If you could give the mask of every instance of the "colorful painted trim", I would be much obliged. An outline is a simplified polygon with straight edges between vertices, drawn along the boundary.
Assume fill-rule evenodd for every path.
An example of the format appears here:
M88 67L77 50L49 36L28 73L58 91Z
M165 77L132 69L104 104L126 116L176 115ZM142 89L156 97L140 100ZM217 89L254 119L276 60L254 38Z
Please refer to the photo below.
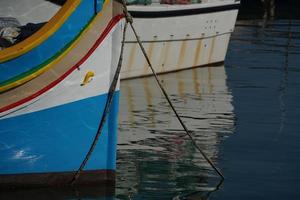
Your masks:
M92 54L105 38L116 24L124 17L122 13L121 15L116 15L109 23L104 31L89 51L84 55L79 62L78 62L65 73L57 79L50 84L40 90L29 96L16 102L10 104L1 108L0 109L0 113L3 112L7 111L11 109L19 106L25 103L30 101L46 92L55 86L63 80L69 75L76 69L84 62L88 59L88 57Z
M21 74L1 83L0 84L0 93L1 93L19 86L31 80L50 69L55 64L66 54L71 50L74 45L76 45L76 41L78 41L79 37L78 35L76 38L67 45L61 51L56 54L51 58L45 62L30 70L22 74Z
M50 21L37 32L33 35L27 39L20 43L4 50L0 51L0 63L4 62L17 57L33 49L46 40L58 30L65 22L71 15L78 6L80 4L81 0L70 0L66 2L66 3Z
M0 82L4 82L11 79L32 69L52 58L56 54L61 51L67 45L77 36L92 19L95 15L94 10L94 2L89 0L82 0L80 4L77 8L59 29L55 33L42 43L27 53L23 54L16 58L5 62L0 64Z
M29 81L43 73L48 70L55 64L66 54L71 51L78 42L82 37L84 34L93 24L95 17L93 17L90 21L76 37L60 51L56 53L53 57L49 59L45 62L37 66L26 72L16 76L11 79L8 80L1 83L0 84L0 93L2 93L8 90L23 84ZM102 9L106 9L109 1L106 1Z
M101 0L94 0L95 2L95 13L97 13L101 11L103 6L103 1Z

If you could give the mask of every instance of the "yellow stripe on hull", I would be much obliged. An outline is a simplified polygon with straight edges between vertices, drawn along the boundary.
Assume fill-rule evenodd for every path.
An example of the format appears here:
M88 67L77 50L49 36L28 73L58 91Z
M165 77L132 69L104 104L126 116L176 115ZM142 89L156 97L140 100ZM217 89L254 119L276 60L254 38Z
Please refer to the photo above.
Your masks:
M21 42L20 43L8 48L1 51L0 52L0 63L10 60L19 56L27 52L28 52L46 40L58 30L70 16L76 9L81 2L81 0L68 0L64 6L57 12L53 18L51 18L49 22L38 31L30 37Z
M0 87L0 93L16 87L25 83L35 78L41 74L45 72L50 69L56 64L70 52L77 44L89 29L94 25L95 19L93 19L93 20L85 29L77 39L63 52L55 59L50 63L42 68L31 74L23 78L9 84ZM102 17L103 13L102 11L106 9L109 4L109 2L112 0L106 0L104 3L102 10L97 16L98 17Z

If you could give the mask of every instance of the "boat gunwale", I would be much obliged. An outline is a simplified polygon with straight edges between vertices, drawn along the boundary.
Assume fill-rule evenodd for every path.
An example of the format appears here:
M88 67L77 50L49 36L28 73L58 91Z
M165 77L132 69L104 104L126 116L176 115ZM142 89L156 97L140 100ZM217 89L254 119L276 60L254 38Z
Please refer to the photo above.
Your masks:
M81 64L85 62L91 55L102 42L110 32L115 26L124 16L123 14L117 14L109 20L104 29L96 40L92 45L88 52L78 60L75 64L71 66L61 75L55 80L51 81L50 84L48 84L39 90L32 93L21 99L14 102L11 102L7 105L1 106L0 109L0 118L10 113L11 109L13 109L22 105L38 97L48 91L54 87L71 74L74 70L79 68ZM6 95L6 91L0 94L1 95ZM22 89L18 87L17 87L13 89ZM9 90L7 91L11 91L13 90ZM26 82L29 83L30 81ZM86 28L89 29L89 27ZM64 54L63 57L65 56Z
M128 10L133 17L138 18L156 18L171 17L184 16L202 14L232 10L238 10L240 6L240 2L229 2L223 3L202 3L203 5L199 4L179 5L168 5L166 6L162 4L158 4L161 6L154 6L134 5L128 6Z
M79 0L68 0L56 14L39 30L31 36L26 39L23 41L17 44L0 51L0 63L2 63L11 60L24 54L28 52L36 47L45 41L57 31L65 22L72 14L80 4L83 1Z

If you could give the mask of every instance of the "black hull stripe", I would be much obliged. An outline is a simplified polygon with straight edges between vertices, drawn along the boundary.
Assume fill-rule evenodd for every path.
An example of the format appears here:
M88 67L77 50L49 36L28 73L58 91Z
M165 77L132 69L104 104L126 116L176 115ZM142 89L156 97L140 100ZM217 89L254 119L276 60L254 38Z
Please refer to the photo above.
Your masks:
M71 180L73 179L75 172L54 172L50 173L40 173L20 174L16 174L0 175L0 194L2 189L9 189L28 188L32 188L55 187L65 187L70 186ZM81 175L76 183L76 185L115 185L115 171L111 170L89 170L87 171L83 171Z
M226 5L222 6L217 6L204 8L188 9L181 10L155 11L129 11L133 18L160 18L171 17L184 16L193 15L210 13L217 12L227 11L231 10L235 10L239 9L240 5L240 4L237 3L235 4Z

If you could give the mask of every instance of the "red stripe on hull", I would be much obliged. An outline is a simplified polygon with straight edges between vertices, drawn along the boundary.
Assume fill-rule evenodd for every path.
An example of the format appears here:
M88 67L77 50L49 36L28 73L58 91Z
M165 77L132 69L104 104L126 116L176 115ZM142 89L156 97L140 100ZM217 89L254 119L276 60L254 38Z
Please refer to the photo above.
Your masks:
M49 90L54 87L63 80L69 75L76 69L85 62L98 47L106 37L113 28L124 16L123 14L116 16L110 20L110 21L101 35L92 47L78 63L72 67L65 73L60 77L45 87L33 94L23 99L8 105L4 107L0 108L0 113L10 110L32 100L32 99L36 98Z

